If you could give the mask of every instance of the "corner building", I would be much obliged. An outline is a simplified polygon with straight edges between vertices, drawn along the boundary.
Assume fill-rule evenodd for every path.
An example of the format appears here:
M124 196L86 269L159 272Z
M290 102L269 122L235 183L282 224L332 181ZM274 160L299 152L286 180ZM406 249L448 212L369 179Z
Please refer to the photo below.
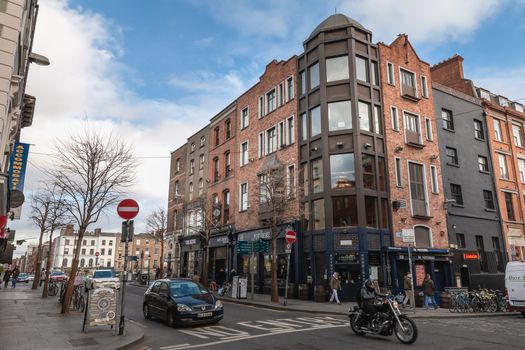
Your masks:
M392 219L393 245L389 247L392 279L392 287L403 288L403 277L410 269L408 255L409 243L413 249L413 279L416 287L421 287L426 273L431 275L438 292L452 283L451 265L452 259L449 249L447 223L440 160L439 144L430 78L430 65L419 58L409 40L407 35L401 34L389 45L380 42L379 50L386 141L388 156L387 161L392 209ZM410 243L403 236L408 230L416 240Z
M308 284L311 293L324 300L324 287L335 270L342 276L342 299L354 298L364 279L371 277L377 279L382 287L388 283L388 261L385 249L393 243L389 228L389 198L386 181L387 175L385 163L386 147L382 122L381 89L378 66L379 55L377 46L372 43L372 33L356 21L340 13L329 17L318 26L304 43L304 52L298 58L300 133L299 155L301 166L302 200L301 204L304 217L304 233L300 242L303 251L301 264L305 269L297 281Z

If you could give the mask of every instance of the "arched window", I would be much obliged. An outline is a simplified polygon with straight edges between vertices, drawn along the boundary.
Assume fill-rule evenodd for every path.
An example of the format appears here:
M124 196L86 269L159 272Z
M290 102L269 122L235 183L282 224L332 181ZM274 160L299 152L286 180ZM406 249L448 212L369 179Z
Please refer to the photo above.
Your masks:
M227 223L229 219L230 198L230 194L229 190L225 190L223 193L223 218L224 224L228 224Z
M202 178L200 180L199 178L198 189L198 195L201 196L203 195L203 190L204 182Z
M179 190L179 181L176 181L175 184L175 195L180 195Z
M424 226L415 226L414 228L416 241L415 246L418 248L428 248L432 247L432 242L431 231L428 227Z
M66 258L63 259L62 267L68 267L68 259Z
M80 261L80 267L84 267L85 263L85 259L83 257Z
M189 200L191 201L193 198L193 191L194 189L193 184L194 183L190 182L189 187Z
M93 260L91 257L89 260L89 265L87 266L92 267L93 267Z

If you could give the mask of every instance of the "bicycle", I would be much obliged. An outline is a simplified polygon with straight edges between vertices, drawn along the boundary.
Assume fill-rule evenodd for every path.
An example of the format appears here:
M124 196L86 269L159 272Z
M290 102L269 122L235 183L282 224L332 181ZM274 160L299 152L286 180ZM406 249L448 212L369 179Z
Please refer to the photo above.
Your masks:
M84 293L82 292L82 288L84 288L80 285L76 285L74 290L73 299L73 306L75 310L78 310L82 312L85 310L86 303L85 302Z
M56 296L58 292L58 286L56 282L54 281L50 281L49 283L48 292L49 296Z
M219 287L218 294L219 296L230 295L231 295L231 284L229 283L224 283L222 287L220 289Z

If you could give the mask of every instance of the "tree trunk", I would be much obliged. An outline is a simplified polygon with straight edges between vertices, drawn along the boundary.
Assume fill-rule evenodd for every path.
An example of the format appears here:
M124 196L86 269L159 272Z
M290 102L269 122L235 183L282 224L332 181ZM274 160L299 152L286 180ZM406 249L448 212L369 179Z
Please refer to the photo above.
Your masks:
M74 288L74 284L78 266L79 264L79 255L83 237L85 232L85 228L80 228L76 246L75 248L71 271L70 270L69 278L66 285L66 289L64 297L62 304L62 308L61 313L64 314L69 314L69 306L71 301Z
M272 283L271 288L271 301L274 302L279 303L278 287L277 280L277 237L274 233L274 235L272 235L272 242L271 240L272 247L271 252L272 256L271 263L271 274L272 278L271 279Z
M161 241L161 248L160 265L160 278L163 278L163 274L164 266L163 267L164 259L164 238L162 238Z
M34 277L35 275L33 282L32 289L37 289L40 279L41 270L42 252L42 243L44 232L44 230L41 230L40 234L39 241L35 266Z
M44 286L42 294L42 298L47 298L48 296L49 284L49 280L51 265L51 257L52 243L53 231L51 231L50 234L48 252L47 257L46 270L45 277Z

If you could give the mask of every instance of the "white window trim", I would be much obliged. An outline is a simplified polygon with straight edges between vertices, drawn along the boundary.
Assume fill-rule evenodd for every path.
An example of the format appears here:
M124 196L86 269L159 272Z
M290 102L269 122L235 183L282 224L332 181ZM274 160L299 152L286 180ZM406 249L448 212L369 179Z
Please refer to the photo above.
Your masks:
M259 119L265 116L265 94L258 97L258 117Z
M286 187L287 195L290 197L292 195L290 187L288 186L290 182L290 168L293 167L294 167L294 177L293 186L294 190L296 190L297 186L297 168L295 164L288 164L286 170L287 168L287 178ZM294 191L293 195L295 196L295 191Z
M242 167L248 164L249 162L249 140L245 140L247 141L241 142L240 147L240 167ZM247 146L247 159L246 163L243 164L243 155L242 148L243 144L246 144Z
M258 157L261 158L265 156L266 155L265 148L265 132L260 132L258 135Z
M285 122L286 136L286 144L289 145L294 144L295 142L295 132L296 128L295 117L293 113L290 117L286 118ZM289 121L292 120L293 128L293 133L290 133L289 126Z
M410 177L409 164L411 163L421 165L423 168L423 177L424 191L426 207L426 212L427 216L431 216L428 189L426 170L426 164L411 160L407 160L407 175L409 191L410 199L410 204L411 216L413 217L412 198L411 193L412 195L411 187L410 182L411 184Z
M241 109L240 120L240 130L242 130L248 127L249 125L249 106L247 106ZM243 124L243 111L246 110L247 112L247 123L244 127Z
M293 75L291 75L287 77L285 81L285 102L288 102L295 98L295 80ZM291 80L293 89L292 90L292 95L289 99L290 93L289 95L288 81Z
M426 138L428 141L432 141L434 140L433 136L432 121L429 117L425 117L425 124Z
M393 86L395 86L395 67L393 63L388 61L386 61L386 67L387 83ZM389 81L390 79L389 70L389 66L393 67L392 68L392 80L394 81Z
M429 98L428 81L426 76L422 75L420 75L421 92L422 90L421 96L425 98ZM426 90L426 94L425 92Z
M400 84L400 95L402 96L403 94L402 87L401 70L414 74L414 78L415 90L416 97L420 97L420 94L418 86L418 75L413 71L409 69L399 66L398 69L398 76Z
M506 153L496 152L498 155L498 164L499 178L505 180L510 180L509 168L507 162ZM500 156L503 156L504 158L504 162L506 177L503 177L503 175L501 172L502 165L500 162Z
M518 159L518 170L520 177L520 181L521 183L525 183L525 159L519 158ZM523 164L523 167L519 166L522 164Z
M278 123L278 139L277 150L286 147L287 143L286 136L287 134L286 129L287 123L287 119L284 119Z
M243 212L248 210L249 206L249 195L248 182L243 182L239 184L239 212ZM246 185L247 203L247 207L244 209L243 210L242 188L243 185Z
M395 160L394 165L395 171L396 187L402 188L403 186L402 167L402 161L400 157L395 157ZM397 176L399 170L399 179ZM398 169L398 164L400 168L401 167L402 168Z
M419 135L419 141L420 145L423 145L423 137L421 121L421 116L418 114L404 109L402 110L403 116L403 120L404 126L403 124L404 139L405 143L407 143L406 132L406 126L405 113L411 114L416 116L418 117Z
M265 155L267 155L278 151L280 147L279 143L279 139L278 124L274 124L269 127L264 131L265 149ZM275 128L275 142L274 146L275 148L271 151L269 151L267 147L268 147L269 144L268 139L268 131L273 128Z
M439 192L439 182L437 172L437 167L434 165L430 165L430 172L431 188L431 192L434 194L438 194Z
M279 87L275 86L270 89L264 94L264 115L266 115L274 111L278 108L277 100L278 90L277 92L278 88ZM275 95L274 102L274 109L270 110L268 110L268 94L273 91L274 91Z
M501 122L503 121L498 118L493 117L494 139L498 142L504 142L503 138L503 134L501 124ZM496 120L498 122L499 138L496 137L496 130L495 125Z
M399 132L400 130L399 115L399 111L397 107L392 105L390 109L391 117L392 130ZM395 123L394 120L394 115L393 111L395 110ZM397 128L395 128L395 126L397 123Z
M278 84L277 89L277 104L276 108L278 108L284 105L285 103L286 92L285 89L285 81L282 81Z

